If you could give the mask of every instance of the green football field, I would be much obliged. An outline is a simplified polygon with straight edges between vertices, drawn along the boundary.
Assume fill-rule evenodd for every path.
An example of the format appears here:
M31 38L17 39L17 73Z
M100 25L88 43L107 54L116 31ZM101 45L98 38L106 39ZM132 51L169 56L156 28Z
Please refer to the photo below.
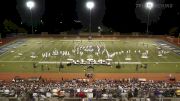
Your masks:
M95 68L92 70L97 73L133 73L138 72L138 73L142 72L157 73L180 73L180 54L177 53L180 52L180 48L169 43L161 40L156 39L140 38L124 38L116 40L86 40L84 39L80 40L74 39L76 40L66 40L55 38L29 38L25 39L20 39L1 47L1 50L5 49L7 51L0 53L0 72L32 72L36 73L45 72L52 72L75 73L81 73L85 72L90 65ZM63 66L65 68L59 68Z

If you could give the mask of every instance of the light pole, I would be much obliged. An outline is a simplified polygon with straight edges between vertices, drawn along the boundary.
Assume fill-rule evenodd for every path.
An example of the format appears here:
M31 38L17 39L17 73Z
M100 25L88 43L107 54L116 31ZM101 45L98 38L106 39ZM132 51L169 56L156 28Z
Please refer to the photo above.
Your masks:
M146 7L149 11L148 14L147 27L147 35L149 32L149 20L150 16L149 18L152 7L153 9L154 3L150 1L147 2L146 3Z
M89 39L91 40L92 39L91 28L91 11L94 7L94 2L93 1L89 1L86 3L86 7L90 10L90 16L89 29Z
M35 5L36 4L32 1L28 1L26 4L26 6L30 9L31 17L31 21L32 31L32 35L33 33L33 24L32 13L32 9Z

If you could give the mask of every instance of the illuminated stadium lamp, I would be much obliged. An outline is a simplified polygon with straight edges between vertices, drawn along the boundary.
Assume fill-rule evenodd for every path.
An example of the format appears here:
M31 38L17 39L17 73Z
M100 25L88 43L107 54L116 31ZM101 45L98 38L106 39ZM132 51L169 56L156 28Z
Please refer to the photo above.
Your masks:
M87 8L91 10L93 7L94 9L94 2L90 1L89 2L88 1L86 5L87 7Z
M89 30L89 39L92 39L91 32L91 11L94 7L95 6L93 1L89 1L86 3L86 7L90 10L90 17Z
M32 1L28 1L26 4L26 5L30 10L31 15L31 19L32 31L32 35L33 33L33 24L32 13L32 9L35 5L36 4Z
M149 11L148 15L147 28L147 35L149 32L149 27L148 29L149 25L149 18L151 10L154 6L154 3L150 1L146 2L146 7Z
M146 3L146 9L147 7L150 11L152 9L154 5L153 2L150 1Z
M35 5L36 4L32 1L28 1L26 4L29 9L31 10Z

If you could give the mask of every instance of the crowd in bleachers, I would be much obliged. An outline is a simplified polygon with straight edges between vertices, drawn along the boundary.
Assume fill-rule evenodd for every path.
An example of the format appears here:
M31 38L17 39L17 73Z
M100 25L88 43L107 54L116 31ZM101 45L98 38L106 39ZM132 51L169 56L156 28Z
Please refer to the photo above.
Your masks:
M125 100L130 99L136 97L147 98L152 100L158 97L178 97L179 95L180 86L180 82L174 81L173 82L169 81L155 81L151 80L147 81L142 81L138 79L131 79L111 80L105 80L107 79L101 80L100 80L78 79L73 79L75 80L52 81L30 81L32 82L26 81L17 82L11 81L13 82L7 82L1 81L0 84L0 96L4 96L7 97L12 96L17 98L20 97L26 99L26 101L28 101L28 99L32 99L39 98L44 99L54 97L68 97L89 98L93 98L97 99L101 98L108 99L114 98L127 99Z

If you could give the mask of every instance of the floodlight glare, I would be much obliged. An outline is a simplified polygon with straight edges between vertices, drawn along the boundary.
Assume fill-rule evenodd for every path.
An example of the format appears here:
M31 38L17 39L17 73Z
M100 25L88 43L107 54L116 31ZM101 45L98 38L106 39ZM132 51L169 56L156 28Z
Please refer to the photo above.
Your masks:
M28 1L26 4L29 9L32 9L35 5L36 4L32 1Z
M94 2L93 1L89 1L86 3L86 7L89 9L90 13L90 17L89 15L90 19L89 28L89 39L91 40L92 39L91 32L91 11L93 7L94 9Z
M26 5L29 9L31 14L31 19L32 31L32 35L33 33L33 22L32 13L32 9L35 5L34 1L28 1L27 0Z
M154 3L150 1L146 2L146 5L145 5L148 10L149 10L147 23L147 33L149 33L149 27L148 29L149 25L149 18L152 7L153 9Z
M150 9L151 10L152 9L154 5L153 2L150 1L146 3L146 8Z
M94 8L94 2L90 1L88 3L87 1L86 7L90 9Z

